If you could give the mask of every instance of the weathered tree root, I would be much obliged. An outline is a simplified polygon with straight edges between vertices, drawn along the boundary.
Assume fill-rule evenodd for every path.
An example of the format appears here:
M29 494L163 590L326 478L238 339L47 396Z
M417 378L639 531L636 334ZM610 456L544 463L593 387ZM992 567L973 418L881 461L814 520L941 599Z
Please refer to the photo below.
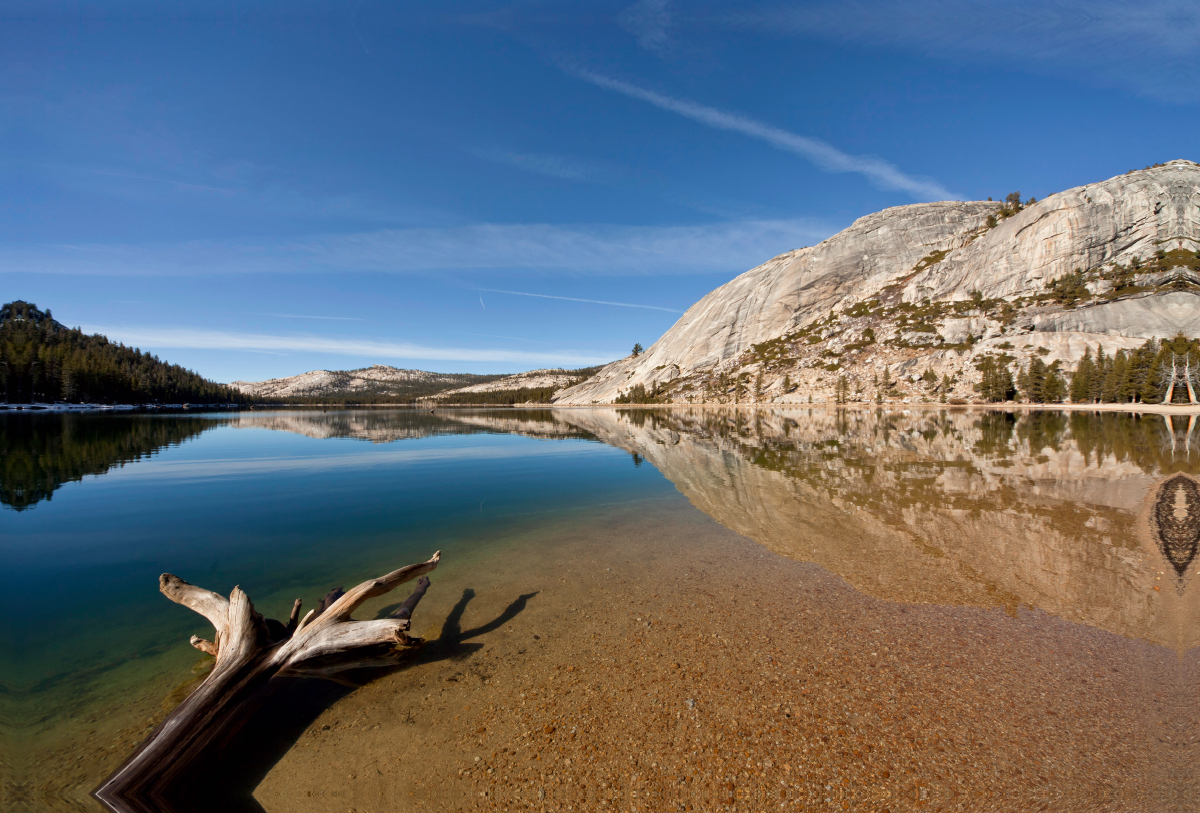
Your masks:
M363 621L350 619L351 613L367 600L388 593L397 586L432 571L440 561L440 550L428 562L408 566L362 584L343 594L340 588L330 592L303 620L298 620L301 602L296 600L287 624L259 615L244 592L235 586L228 600L213 592L194 586L169 573L160 577L160 591L170 599L205 616L216 629L212 642L193 636L191 645L217 659L211 673L146 739L126 761L94 791L94 796L115 813L155 813L172 808L168 797L171 787L205 756L208 749L243 723L250 704L263 694L275 677L319 677L337 680L338 673L351 669L393 664L423 642L408 636L411 613L429 585L429 580L421 577L415 592L388 618Z

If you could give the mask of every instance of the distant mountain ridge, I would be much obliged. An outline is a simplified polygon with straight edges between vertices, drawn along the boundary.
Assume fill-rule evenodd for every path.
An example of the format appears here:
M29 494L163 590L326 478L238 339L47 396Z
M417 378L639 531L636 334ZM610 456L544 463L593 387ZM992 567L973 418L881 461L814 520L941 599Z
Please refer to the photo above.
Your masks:
M374 365L370 367L344 371L316 370L293 376L257 382L236 381L229 385L250 398L299 402L361 402L402 403L419 401L423 403L511 405L515 403L546 402L559 391L585 380L600 368L567 369L542 369L509 375L449 374Z
M536 403L549 403L559 392L583 382L596 373L600 367L569 370L560 368L535 370L508 376L489 382L447 391L434 396L430 399L430 403L455 404L508 405Z
M1106 360L1137 350L1156 363L1162 340L1184 336L1171 352L1200 353L1193 339L1200 335L1200 164L1177 160L1034 200L940 202L890 208L862 218L819 245L782 254L720 286L696 303L647 352L614 362L587 381L556 396L557 404L598 404L619 402L732 403L863 401L911 401L978 397L986 375L1021 377L1051 366L1065 374L1087 353L1093 358L1103 346Z
M501 375L449 374L396 368L385 365L374 366L344 371L316 370L297 375L258 382L236 381L229 385L248 396L264 399L413 400L456 388L482 384L502 378Z

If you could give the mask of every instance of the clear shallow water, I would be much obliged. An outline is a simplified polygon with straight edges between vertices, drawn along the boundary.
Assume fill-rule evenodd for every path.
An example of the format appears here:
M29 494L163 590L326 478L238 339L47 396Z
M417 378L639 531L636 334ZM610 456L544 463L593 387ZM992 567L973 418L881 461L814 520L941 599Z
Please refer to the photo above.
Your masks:
M163 655L164 643L193 632L198 619L169 610L155 589L160 572L171 571L224 592L239 583L266 613L285 616L294 595L358 579L389 563L420 561L444 547L449 570L463 550L486 546L497 527L529 515L629 499L670 487L648 471L638 473L627 455L598 443L568 438L553 444L516 435L480 432L408 411L364 416L403 440L305 436L309 420L322 430L329 425L319 416L302 416L298 431L261 427L258 415L237 419L216 418L181 444L164 446L136 463L115 466L105 474L62 485L51 498L24 510L0 513L4 539L3 593L5 597L5 685L27 691L78 679L81 661L99 672L136 659ZM138 422L172 422L172 416L119 420L112 430L120 434ZM103 423L111 418L77 416L46 421Z
M1166 556L1149 519L1157 489L1172 475L1200 470L1200 442L1179 417L944 412L505 410L431 414L412 411L246 413L238 416L5 416L3 420L4 476L0 523L0 592L5 623L0 632L0 695L9 799L36 808L55 778L32 778L70 762L77 788L49 798L65 807L86 807L85 785L102 777L135 732L163 713L162 701L192 676L199 659L186 637L209 632L200 618L165 601L155 590L158 574L166 570L222 593L239 583L267 616L284 617L296 595L311 601L335 584L348 584L444 550L443 581L537 550L535 566L550 572L557 540L573 540L570 528L657 522L680 563L704 550L692 524L704 516L793 562L814 562L874 601L991 610L1023 622L1030 612L1044 613L1109 642L1135 642L1187 660L1196 645L1198 611L1190 560L1180 573ZM1193 692L1186 670L1170 674L1170 702L1185 703ZM1189 737L1193 722L1180 720L1173 742ZM79 740L98 746L82 755Z

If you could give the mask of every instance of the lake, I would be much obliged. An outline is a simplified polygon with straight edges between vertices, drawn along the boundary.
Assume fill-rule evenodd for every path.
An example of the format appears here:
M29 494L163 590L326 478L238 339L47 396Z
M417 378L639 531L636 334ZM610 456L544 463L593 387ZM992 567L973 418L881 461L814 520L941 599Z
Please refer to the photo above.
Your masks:
M212 660L187 644L190 635L213 636L206 620L158 594L163 571L226 595L238 584L265 616L286 619L295 597L311 608L331 587L352 585L443 551L412 627L428 643L403 667L355 673L348 685L314 679L282 685L228 750L229 772L212 781L225 809L250 811L549 810L1190 810L1197 807L1200 490L1200 438L1194 417L1080 412L676 408L672 409L290 410L178 415L0 415L0 770L0 807L14 811L104 809L88 794L206 674ZM373 599L355 617L376 618L403 595Z

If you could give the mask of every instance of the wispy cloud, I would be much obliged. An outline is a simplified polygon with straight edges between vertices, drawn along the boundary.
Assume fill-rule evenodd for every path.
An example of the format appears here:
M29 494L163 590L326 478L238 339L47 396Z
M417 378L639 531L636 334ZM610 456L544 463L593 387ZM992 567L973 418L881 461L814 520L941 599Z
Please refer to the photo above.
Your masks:
M628 7L617 16L617 21L620 26L632 34L643 49L660 54L670 51L672 44L669 31L673 19L667 7L667 0L640 0Z
M486 288L480 290L488 292L546 299L550 299L586 303L663 311L671 313L682 313L682 310L650 305L627 303L571 297L504 290Z
M473 155L487 161L562 180L590 183L603 183L615 174L621 171L614 165L555 154L522 153L496 149L477 149L470 151Z
M352 321L361 322L366 320L360 318L317 315L306 315L273 313L262 313L261 315L277 318L313 320L342 321Z
M447 269L478 270L514 268L611 275L737 272L757 265L769 257L825 239L838 229L828 223L805 219L786 220L749 220L690 226L637 227L604 225L484 224L457 227L383 230L343 235L325 235L286 241L203 241L145 245L61 244L0 247L0 273L59 273L119 275L152 275L284 272L372 272L405 273Z
M546 345L551 344L548 342L520 337L515 337L503 335L489 334L481 334L464 331L460 331L464 335L477 336L482 337L507 339Z
M162 184L167 184L180 187L220 193L226 195L235 194L237 190L222 187L218 187L144 175L84 168L58 167L60 168L88 174L122 178L145 181Z
M715 15L715 24L758 31L771 36L810 36L913 51L934 57L986 62L1001 59L1006 66L1068 75L1086 82L1130 88L1136 93L1176 104L1200 100L1200 7L1192 0L1147 0L1135 3L1118 0L982 0L970 3L935 0L900 2L893 0L829 0L799 4L775 2Z
M906 174L890 163L877 157L850 155L816 138L799 135L736 113L724 111L687 100L678 99L584 69L573 69L574 75L597 86L647 103L717 129L736 132L762 141L782 150L804 157L826 172L861 174L880 187L902 191L919 200L953 200L959 197L931 179Z
M87 325L84 332L105 334L110 340L144 348L171 348L324 353L376 359L400 359L475 362L495 362L538 365L545 364L585 366L608 362L621 356L619 352L606 355L568 351L535 352L501 349L432 347L400 342L390 342L360 339L343 339L315 336L293 336L192 329Z

